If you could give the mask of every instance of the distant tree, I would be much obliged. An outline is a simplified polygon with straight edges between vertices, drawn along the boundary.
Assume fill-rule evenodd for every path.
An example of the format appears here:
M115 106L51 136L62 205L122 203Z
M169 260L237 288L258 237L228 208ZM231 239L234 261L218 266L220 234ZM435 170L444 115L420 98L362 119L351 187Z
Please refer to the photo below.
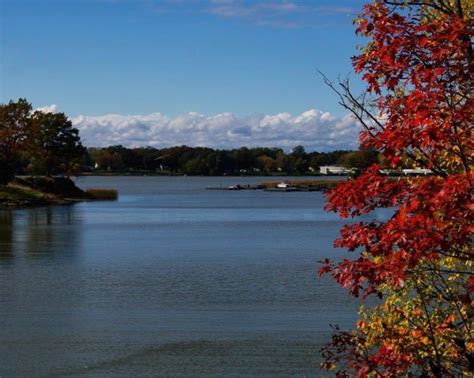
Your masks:
M18 160L20 153L24 147L28 134L30 123L29 115L32 109L31 104L24 99L19 99L17 102L11 101L7 104L0 104L0 184L6 184L14 177L16 164Z
M163 165L158 158L158 151L155 149L150 148L146 148L141 150L141 162L142 163L138 164L137 169L142 169L151 171L155 171L159 168L164 166Z
M31 116L31 127L28 134L28 149L30 153L32 167L36 171L50 176L55 173L61 173L69 175L75 171L80 165L80 161L85 152L85 148L82 146L78 130L72 126L71 121L66 117L64 113L45 113L37 111Z
M338 161L338 165L344 166L348 168L352 168L365 169L373 164L378 162L378 157L379 153L375 149L371 148L362 148L357 151L348 152L340 157Z
M292 159L292 166L295 171L299 173L303 173L307 172L309 168L309 164L307 160L301 157L297 157Z
M184 171L187 174L198 175L207 174L208 167L207 166L206 161L207 160L200 156L198 156L190 160L185 164Z
M307 172L309 167L308 156L305 149L302 145L298 145L293 148L291 153L288 157L290 170L288 171L295 171L298 173L302 173Z
M324 165L322 161L321 154L317 152L315 152L310 155L310 166L315 170L319 170L320 165Z
M296 157L299 158L306 158L306 153L305 148L301 145L296 145L292 150L291 154Z
M158 149L151 147L129 148L119 145L100 148L88 148L88 155L81 161L85 169L96 166L101 170L119 171L142 170L154 172L158 170L164 173L194 174L207 175L240 174L242 169L251 172L255 167L264 172L276 172L280 167L283 172L301 174L307 172L310 166L315 169L322 165L333 165L338 163L350 166L367 166L368 162L378 157L376 152L369 150L354 151L306 152L303 146L296 146L288 155L280 148L255 147L250 149L246 147L232 150L215 150L210 148L179 146Z
M81 160L81 167L86 170L89 171L92 167L93 169L94 163L92 157L89 151L90 150L86 150Z
M354 151L340 150L334 150L336 151L324 152L313 152L308 155L308 159L312 168L317 169L322 166L334 165L338 164L342 157Z
M241 170L243 169L247 170L251 168L256 165L255 162L254 157L252 153L248 148L244 147L234 151L233 156L237 170Z
M88 152L90 156L93 163L94 168L97 168L101 170L104 170L108 168L110 163L110 154L106 149L100 148L88 148Z
M264 155L257 158L257 162L259 169L267 173L276 172L278 167L277 162L276 160L268 156Z
M277 170L286 172L290 170L291 170L290 163L288 156L282 151L280 151L276 154L275 159L277 166Z
M110 166L113 171L123 171L125 167L124 163L123 162L122 154L121 153L117 151L112 151L111 154Z
M218 156L216 161L219 174L223 174L232 173L234 170L234 165L235 167L234 161L227 151L222 151L222 150L218 152Z

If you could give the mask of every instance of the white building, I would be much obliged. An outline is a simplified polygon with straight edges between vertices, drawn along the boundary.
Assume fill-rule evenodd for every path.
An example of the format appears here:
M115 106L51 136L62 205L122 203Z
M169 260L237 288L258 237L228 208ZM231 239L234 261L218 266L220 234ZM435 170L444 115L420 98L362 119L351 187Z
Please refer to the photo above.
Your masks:
M347 175L351 173L351 169L339 166L321 166L320 168L320 172L321 174L330 175Z

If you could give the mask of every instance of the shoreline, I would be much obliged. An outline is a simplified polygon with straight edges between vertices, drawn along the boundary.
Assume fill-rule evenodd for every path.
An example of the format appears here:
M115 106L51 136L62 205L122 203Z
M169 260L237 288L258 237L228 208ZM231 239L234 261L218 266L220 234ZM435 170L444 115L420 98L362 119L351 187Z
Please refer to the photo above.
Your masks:
M283 172L267 173L257 172L254 174L223 174L219 175L191 174L174 173L170 172L163 173L153 172L139 172L136 171L132 172L82 172L76 177L313 177L317 178L328 177L347 177L347 175L327 175L319 173L312 173L310 172L302 174L298 174Z
M112 200L116 199L118 195L116 191L107 189L94 189L85 191L76 186L71 179L63 177L39 177L24 176L15 178L10 183L4 186L0 186L0 210L28 208L35 207L50 206L54 205L59 206L71 205L82 201L105 200Z
M208 190L228 190L232 191L249 190L257 190L269 192L324 192L335 188L342 182L347 181L344 178L338 179L333 178L324 180L320 179L313 180L309 179L302 179L279 181L263 181L258 184L253 185L249 184L237 184L229 186L209 187L205 188Z
M65 206L85 201L108 200L117 200L118 194L116 190L99 188L83 190L76 186L73 180L63 177L43 177L21 176L16 178L6 186L0 186L0 210L15 209L49 206ZM275 178L275 180L262 181L258 184L235 184L230 186L206 187L207 190L259 190L269 192L324 192L332 189L348 178L341 176L337 176L315 179L298 179L299 176L285 176L296 178L283 181L278 180L278 176L262 176ZM193 177L253 177L251 176L188 176ZM144 176L118 175L109 176L140 177ZM110 175L103 175L97 177L107 177Z

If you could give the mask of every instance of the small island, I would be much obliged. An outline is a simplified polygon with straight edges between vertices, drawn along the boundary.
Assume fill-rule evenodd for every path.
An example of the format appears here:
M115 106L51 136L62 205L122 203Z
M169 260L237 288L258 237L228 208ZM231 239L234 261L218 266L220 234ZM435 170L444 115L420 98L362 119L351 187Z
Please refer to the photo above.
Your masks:
M81 201L100 200L114 200L118 198L118 194L116 190L110 189L91 189L83 190L77 187L71 179L66 177L47 177L43 176L39 177L27 176L29 177L16 177L6 185L0 186L0 209L5 208L17 208L38 206L59 205L70 205Z
M30 103L23 99L5 104L0 104L0 208L7 208L71 204L82 200L117 199L117 191L105 189L91 189L84 191L76 186L70 177L79 173L81 169L81 161L86 150L81 141L78 130L72 126L71 120L63 113L43 112L38 110L34 111Z

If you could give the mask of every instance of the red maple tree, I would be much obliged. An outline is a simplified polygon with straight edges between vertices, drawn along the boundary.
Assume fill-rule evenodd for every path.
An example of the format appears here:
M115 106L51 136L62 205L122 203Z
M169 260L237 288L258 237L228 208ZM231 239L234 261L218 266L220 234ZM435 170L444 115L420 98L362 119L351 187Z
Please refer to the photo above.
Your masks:
M357 33L369 39L364 50L352 59L354 67L367 84L367 93L360 97L352 95L347 81L340 83L342 90L337 90L343 106L352 111L364 127L359 139L363 147L378 149L393 170L408 166L431 169L431 176L394 179L380 173L380 167L375 164L354 180L348 180L328 194L326 210L337 212L344 218L366 215L378 208L392 208L394 214L387 220L362 221L346 225L334 245L358 252L355 258L334 263L326 259L319 272L328 273L354 296L377 294L382 300L381 304L362 311L362 318L353 332L336 332L331 343L323 352L326 368L339 367L338 376L345 376L453 376L474 373L474 287L472 238L473 224L473 104L472 20L473 2L460 0L404 1L379 0L365 6L357 21Z

